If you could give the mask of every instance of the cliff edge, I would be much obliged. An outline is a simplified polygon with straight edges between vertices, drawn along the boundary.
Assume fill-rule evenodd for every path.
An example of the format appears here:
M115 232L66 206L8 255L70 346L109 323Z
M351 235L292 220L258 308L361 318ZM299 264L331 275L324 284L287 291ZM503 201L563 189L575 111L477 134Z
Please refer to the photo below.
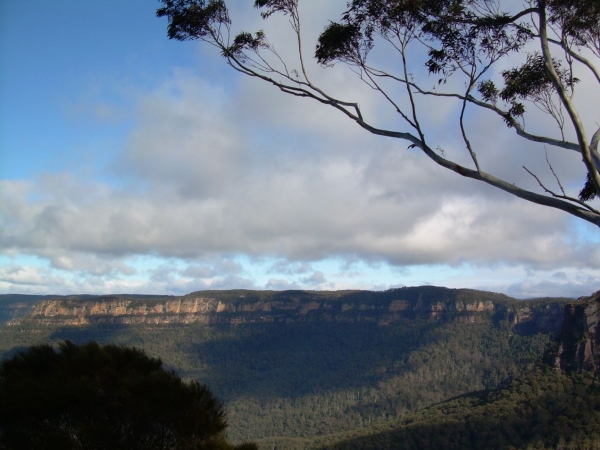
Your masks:
M565 305L563 326L554 346L548 353L546 359L549 364L555 368L563 370L568 373L575 372L591 371L600 372L600 290L589 297L582 297L576 302Z
M496 322L505 322L511 327L517 327L522 333L535 332L539 329L559 330L562 323L562 310L566 300L556 299L541 299L537 301L519 301L500 294L464 289L450 289L428 286L403 288L379 292L365 291L202 291L180 297L156 298L135 298L124 296L78 296L63 298L46 299L36 304L28 315L8 321L7 326L30 324L37 326L78 326L92 324L153 324L160 325L200 323L209 325L223 323L235 324L279 322L329 322L346 323L369 322L382 326L422 319L434 321L455 320L473 323L492 318Z

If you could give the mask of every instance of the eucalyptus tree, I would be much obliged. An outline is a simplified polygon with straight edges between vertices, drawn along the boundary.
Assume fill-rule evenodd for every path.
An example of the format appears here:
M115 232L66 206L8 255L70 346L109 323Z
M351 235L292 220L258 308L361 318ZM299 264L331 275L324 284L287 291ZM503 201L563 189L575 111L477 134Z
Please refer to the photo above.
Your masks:
M225 435L227 424L226 415L223 405L206 386L195 381L184 382L174 372L163 369L161 360L149 357L140 349L90 342L80 347L67 340L56 349L46 344L31 347L0 363L0 449L38 449L151 450L203 449L208 450L256 450L256 446L250 443L234 446L227 442Z
M304 53L298 0L254 0L264 19L277 15L287 16L295 37L297 56L293 67L288 55L281 55L263 31L234 33L226 2L222 0L161 0L162 6L157 11L158 17L168 17L168 38L179 40L201 40L215 46L231 67L241 73L261 80L293 96L308 98L338 110L357 125L373 134L406 141L409 148L418 148L436 164L465 177L477 180L534 203L559 209L600 227L600 212L591 203L600 191L600 155L598 151L600 129L587 129L574 101L576 90L585 95L597 95L600 82L600 3L596 0L526 0L522 2L499 0L351 0L340 20L326 26L316 42L314 57L324 68L343 63L389 105L399 117L401 125L396 130L382 127L365 115L355 100L338 98L315 83L309 75ZM469 111L488 110L498 121L498 126L511 128L521 138L579 155L587 173L584 187L571 192L563 184L546 156L549 171L555 178L556 188L547 185L535 171L523 167L536 181L537 189L527 189L493 175L480 162L477 155L490 150L473 144L467 125ZM469 163L460 163L445 154L441 142L432 142L426 136L422 111L417 104L420 97L457 102L456 132L463 144ZM553 135L536 133L526 125L526 117L539 109L553 121ZM436 85L431 89L431 80L416 79L410 74L414 55L427 55L424 64ZM383 53L398 67L395 71L371 55ZM499 71L495 68L517 61L521 61L511 69ZM583 71L592 83L581 83Z

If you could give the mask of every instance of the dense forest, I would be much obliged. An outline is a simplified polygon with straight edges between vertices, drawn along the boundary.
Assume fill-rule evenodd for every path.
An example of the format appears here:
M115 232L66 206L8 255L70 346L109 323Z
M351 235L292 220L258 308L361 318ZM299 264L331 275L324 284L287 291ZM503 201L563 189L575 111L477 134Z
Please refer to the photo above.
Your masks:
M419 292L417 288L407 291L405 297L416 304L424 299L452 299L452 295L492 298L497 305L494 311L480 312L472 322L457 314L432 320L431 316L414 314L401 321L385 326L372 322L320 322L307 316L305 322L241 323L150 325L99 324L80 326L44 326L32 321L0 327L0 352L7 356L32 344L61 341L115 343L143 348L150 355L160 357L168 368L175 370L183 379L197 379L206 384L226 405L229 425L228 436L233 442L254 441L265 449L315 448L341 441L351 449L363 443L349 438L378 432L378 439L393 439L389 431L400 425L425 423L427 417L413 414L433 414L427 408L449 399L476 391L488 392L531 371L561 327L556 312L561 314L565 299L543 299L524 302L487 293L460 293L449 290L437 290L428 287ZM352 296L377 305L391 293L337 293L345 299ZM508 315L509 308L532 306L532 320L517 323ZM251 294L262 300L274 294L256 292Z
M322 449L334 450L373 449L381 450L401 448L407 450L429 449L433 450L490 449L576 449L585 450L600 449L600 377L590 372L569 375L541 366L520 376L501 389L482 391L462 396L412 414L397 424L395 429L387 430L367 436L346 439L336 445L323 445Z

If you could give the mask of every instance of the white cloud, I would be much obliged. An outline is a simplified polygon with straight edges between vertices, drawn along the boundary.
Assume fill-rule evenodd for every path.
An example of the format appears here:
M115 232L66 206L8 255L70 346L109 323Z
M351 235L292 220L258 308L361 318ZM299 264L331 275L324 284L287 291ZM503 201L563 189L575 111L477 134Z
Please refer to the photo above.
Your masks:
M301 279L302 283L308 285L325 285L327 282L326 278L324 273L320 271L315 271L311 276L305 277Z
M312 265L305 262L283 260L281 259L274 262L268 270L269 273L278 273L292 275L303 274L312 271Z
M2 231L2 249L42 255L57 268L87 270L91 273L130 273L133 269L117 261L124 256L153 254L165 257L195 258L227 254L279 257L293 264L337 257L386 261L398 265L474 262L481 265L503 262L540 267L557 265L598 267L600 246L574 237L565 214L518 200L435 167L418 152L408 150L402 145L365 134L350 143L342 133L339 143L333 137L307 133L303 140L291 141L285 149L264 140L274 132L268 123L260 125L261 139L242 133L250 126L242 122L233 126L226 109L236 107L235 101L200 79L177 73L174 79L140 105L140 119L117 166L125 182L120 188L66 174L50 175L31 181L3 181L1 214L9 219ZM216 267L213 274L226 268Z
M11 265L13 266L0 267L0 282L21 285L39 285L45 282L45 274L40 274L35 268L27 266L19 266Z
M583 296L587 296L599 289L600 283L600 276L585 275L566 280L541 279L525 280L511 284L506 290L506 294L519 298L532 298L549 296L556 297L564 297L575 298Z
M180 68L153 91L138 96L136 108L127 108L127 117L135 120L119 155L102 173L104 182L82 170L83 175L51 172L29 180L0 181L0 247L5 255L36 255L49 262L49 268L11 272L3 266L4 285L33 285L54 277L44 289L55 288L63 292L126 290L182 293L196 289L265 286L270 289L306 287L389 286L404 283L412 267L460 267L465 264L483 268L513 266L533 271L528 276L518 275L512 282L486 283L522 296L535 292L573 292L593 286L600 264L600 242L575 228L566 213L531 204L478 182L462 178L439 167L405 142L373 136L328 107L303 99L294 98L249 78L207 79ZM544 157L543 146L522 141L491 114L469 114L469 128L483 168L520 185L540 189L520 165L526 165L551 186L555 183ZM345 99L359 102L366 115L388 126L398 126L398 117L387 113L388 107L343 67L324 70L310 62L310 70L317 84L330 88ZM428 139L466 164L472 164L456 130L455 104L419 98L419 110L424 112ZM578 154L548 150L550 162L573 195L585 177ZM398 269L398 279L366 281L359 270L349 270L356 260ZM270 261L263 270L271 279L260 279L238 260L239 256ZM343 3L315 2L303 6L306 17L320 16L319 7L338 14ZM349 263L343 274L322 270L317 263L332 259ZM144 272L130 259L152 255L163 262ZM309 50L325 22L308 25ZM265 26L261 20L241 17L245 29L255 30ZM581 105L589 118L595 114L591 100L584 98ZM217 56L202 52L203 62L213 70ZM574 279L571 270L590 271L589 279ZM99 100L100 109L86 108L109 116L114 113ZM540 270L567 274L564 278L536 275ZM292 43L283 40L282 54L290 54ZM277 22L272 37L281 32L286 20Z
M265 284L264 289L269 290L290 290L301 289L301 286L295 283L292 283L288 281L283 279L278 279L272 278Z

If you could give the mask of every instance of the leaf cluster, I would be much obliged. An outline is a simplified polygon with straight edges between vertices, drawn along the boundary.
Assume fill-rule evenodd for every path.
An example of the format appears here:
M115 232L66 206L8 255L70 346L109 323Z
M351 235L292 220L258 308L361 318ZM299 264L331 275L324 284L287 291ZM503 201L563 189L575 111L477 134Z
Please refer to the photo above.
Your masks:
M181 41L199 39L210 37L213 25L218 24L230 25L231 21L224 0L161 0L164 6L156 10L157 17L167 17L169 22L167 31L169 39L173 39Z
M515 119L522 116L525 112L525 105L519 100L527 100L537 103L543 102L554 94L555 89L551 81L547 76L543 57L538 51L528 55L525 63L519 67L501 72L504 82L504 86L500 91L491 80L483 80L478 85L478 90L483 100L495 104L499 98L511 106L505 118L506 124L510 127L515 125ZM579 80L572 77L568 70L561 67L560 61L553 60L553 65L563 85L572 89Z
M592 200L598 196L598 192L594 184L590 173L588 172L586 177L586 181L578 196L581 201L587 202Z
M256 52L261 48L268 48L268 44L266 42L264 33L261 31L257 31L254 36L248 32L241 32L235 37L232 45L224 53L237 57L245 60L244 51L249 50Z
M550 12L549 23L558 25L563 32L563 40L571 39L575 45L580 47L587 46L596 50L596 54L600 56L600 3L596 0L550 0L546 3Z
M441 1L429 0L353 0L342 18L342 23L332 23L324 30L319 39L315 56L321 64L329 65L338 61L347 62L352 59L356 62L354 49L361 48L371 49L374 44L374 40L378 36L386 40L399 40L403 45L414 39L429 43L429 59L425 64L430 73L452 74L462 63L471 64L478 58L494 59L513 51L519 51L531 38L531 32L527 27L514 25L506 14L476 14L473 7L486 1L445 0ZM342 28L354 31L351 33L339 33Z
M294 14L295 9L297 6L298 0L255 0L254 6L258 9L263 9L261 16L265 19L276 13L281 13L285 15L289 15Z

